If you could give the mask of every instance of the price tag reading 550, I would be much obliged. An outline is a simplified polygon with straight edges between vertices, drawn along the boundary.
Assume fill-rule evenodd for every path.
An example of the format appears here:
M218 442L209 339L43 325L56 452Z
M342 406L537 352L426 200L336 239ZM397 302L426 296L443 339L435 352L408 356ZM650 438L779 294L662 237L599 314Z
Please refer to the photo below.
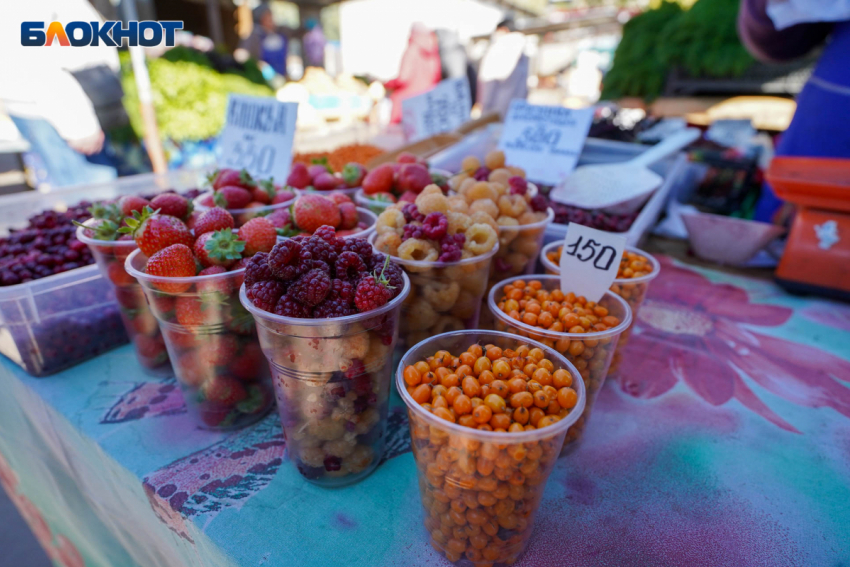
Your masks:
M598 302L609 288L616 277L626 242L625 237L576 224L570 222L560 259L561 279L561 289L565 292L573 292L578 296L584 296L590 301Z
M271 97L255 97L239 95L230 95L228 102L225 126L221 136L222 164L230 168L247 170L252 176L265 179L271 177L281 184L288 175L291 163L292 145L297 115L297 103L282 103Z

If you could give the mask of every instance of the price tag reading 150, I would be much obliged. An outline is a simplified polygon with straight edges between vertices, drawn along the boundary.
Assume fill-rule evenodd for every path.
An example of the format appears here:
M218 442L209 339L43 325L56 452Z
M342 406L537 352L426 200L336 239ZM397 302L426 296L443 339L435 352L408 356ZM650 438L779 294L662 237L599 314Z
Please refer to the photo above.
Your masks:
M625 237L576 224L570 222L562 251L560 262L561 276L561 289L565 292L573 292L578 296L584 296L590 301L598 302L612 284L617 274L626 242Z

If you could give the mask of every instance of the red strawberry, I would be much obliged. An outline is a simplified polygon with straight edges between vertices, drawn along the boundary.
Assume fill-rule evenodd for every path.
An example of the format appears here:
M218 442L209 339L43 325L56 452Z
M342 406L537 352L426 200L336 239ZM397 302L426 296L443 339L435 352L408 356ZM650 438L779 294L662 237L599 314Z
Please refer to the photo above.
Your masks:
M191 204L188 200L174 193L163 193L155 197L151 200L150 205L153 210L158 210L160 214L167 215L183 219L191 212L190 208Z
M235 218L236 224L240 227L252 219L260 216L260 212L256 210L268 206L258 202L251 202L243 209L247 212L239 213Z
M140 305L144 305L145 301L142 290L134 285L133 287L115 287L115 294L116 300L121 307L128 310L136 310Z
M154 337L143 335L137 335L133 341L137 352L142 359L146 359L146 365L150 367L154 367L164 362L168 355L165 349L165 346L160 336Z
M233 360L229 366L229 371L237 378L243 381L250 382L256 381L260 376L267 362L261 349L256 343L248 343L243 347L242 354Z
M216 206L214 199L214 193L207 193L199 198L199 204L205 207L211 208Z
M339 191L334 191L330 193L325 197L340 205L346 203L353 203L352 199L346 194Z
M313 187L319 191L330 191L338 188L342 180L327 172L322 172L313 179Z
M273 198L271 204L281 204L292 200L297 196L294 192L286 190L282 190L277 192Z
M204 336L203 341L199 349L202 359L216 366L228 365L236 356L238 349L238 344L236 336L229 334L214 334Z
M214 207L202 213L196 221L194 229L196 237L202 234L219 230L230 229L234 228L234 220L232 215L224 209L219 207Z
M260 186L256 187L252 190L252 197L253 201L258 202L264 205L269 205L274 194L273 190L271 194L264 189L261 184Z
M362 183L362 187L365 194L371 194L385 192L391 192L393 186L394 176L394 171L391 164L383 164L374 169L367 174Z
M196 275L196 266L195 259L190 248L184 244L174 244L157 252L149 259L145 268L145 272L150 275L166 278L179 278L192 277ZM176 294L185 291L191 287L192 283L173 283L158 281L154 285L163 292Z
M135 313L132 319L132 326L135 333L143 335L154 335L158 330L158 325L156 320L152 313L147 309L141 309Z
M247 392L240 382L232 378L223 376L215 376L208 380L204 383L201 389L204 396L207 400L230 406L232 406L247 398Z
M131 216L134 210L135 211L141 212L145 206L149 205L149 201L139 196L131 195L122 197L118 202L121 212L125 216Z
M214 293L219 293L225 296L230 296L234 291L234 282L233 277L222 277L220 278L214 278L199 280L196 284L196 288L199 294ZM221 266L215 265L202 269L197 276L204 276L217 275L227 273L227 270Z
M202 233L196 240L193 249L195 255L202 266L207 267L215 265L222 266L226 268L232 265L240 259L245 248L245 244L230 228L211 232Z
M278 209L274 211L265 218L272 223L275 228L287 229L292 227L292 220L289 211L284 208L282 209Z
M418 194L411 191L405 191L398 199L399 202L407 202L414 203Z
M123 233L132 234L135 241L145 256L151 257L157 252L175 244L192 245L193 239L189 230L183 222L174 216L155 214L150 207L146 207L141 214L136 211L133 215L125 220L126 226L118 230Z
M163 334L167 337L169 344L181 350L190 350L194 352L196 351L198 345L195 334L182 329L178 330L177 326L171 326L163 329Z
M196 224L202 213L198 211L193 211L184 221L186 225L190 230L194 230Z
M409 152L402 152L397 156L396 161L398 163L406 164L409 163L417 163L418 161L416 156Z
M212 369L206 365L200 358L197 350L189 350L180 356L177 360L175 366L175 373L182 384L192 388L198 388L204 383L208 375ZM194 335L186 333L181 333L182 336L194 337Z
M309 166L308 171L312 181L314 182L317 176L323 173L327 173L332 174L333 172L329 166L325 164L314 163L313 165Z
M294 163L287 179L286 184L289 186L300 189L304 189L310 185L312 181L310 174L306 165L302 163Z
M320 195L314 194L307 194L300 197L294 204L292 208L293 219L298 228L307 232L312 233L321 226L328 225L335 228L339 226L341 219L338 205L329 199Z
M245 242L243 254L247 257L253 256L256 252L269 252L277 241L277 234L274 226L268 219L261 217L257 217L250 220L240 227L238 234L239 239Z
M430 174L426 167L417 163L411 163L403 166L400 171L397 183L397 188L402 192L411 191L418 194L428 185L432 182Z
M183 295L176 298L175 306L175 315L178 323L183 326L190 327L200 326L214 324L218 316L218 306L212 302L206 302L193 295Z
M341 217L340 229L352 229L356 227L358 223L358 213L356 207L353 203L350 202L346 203L339 204L339 209Z
M257 184L246 170L238 170L225 168L216 171L209 177L212 182L212 186L214 190L218 190L226 186L234 186L246 188L252 188Z
M347 163L342 170L342 178L346 186L350 188L360 187L367 174L366 169L361 164L355 163Z
M245 188L234 186L225 186L218 190L214 196L214 201L216 205L226 209L242 209L252 201L252 194Z
M120 287L135 284L136 280L126 272L123 264L119 261L112 261L107 268L107 275L110 281L115 285Z

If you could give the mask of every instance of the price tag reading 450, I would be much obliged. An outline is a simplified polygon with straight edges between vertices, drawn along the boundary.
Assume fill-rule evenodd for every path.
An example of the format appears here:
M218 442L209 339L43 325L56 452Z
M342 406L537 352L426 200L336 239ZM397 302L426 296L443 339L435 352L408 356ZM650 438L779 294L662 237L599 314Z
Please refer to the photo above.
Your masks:
M561 279L561 289L565 292L573 291L577 296L584 296L590 301L598 302L609 288L616 277L626 242L625 237L576 224L570 222L560 259Z
M230 95L227 108L226 123L221 136L222 164L229 168L247 170L252 176L265 179L271 177L281 184L288 177L291 161L292 147L297 115L297 103L284 103L270 97L256 97L240 95Z

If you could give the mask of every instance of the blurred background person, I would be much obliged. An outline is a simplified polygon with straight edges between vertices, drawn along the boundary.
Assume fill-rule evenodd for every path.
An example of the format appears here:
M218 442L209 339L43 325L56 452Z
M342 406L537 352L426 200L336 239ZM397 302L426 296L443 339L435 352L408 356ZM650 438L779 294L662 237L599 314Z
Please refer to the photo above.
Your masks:
M402 112L401 103L405 99L428 90L437 84L441 79L441 64L439 50L436 36L424 24L417 22L412 25L408 45L402 58L398 77L385 83L385 88L391 91L392 108L391 123L401 123Z
M18 28L12 38L7 36L0 62L0 100L16 126L40 160L49 184L56 187L109 181L117 176L114 156L106 144L104 130L129 123L121 102L123 92L118 75L120 67L117 49L103 45L80 48L37 48L20 46ZM3 18L8 22L35 21L103 21L96 10L85 0L36 0L31 2L11 2L6 4Z
M469 60L466 49L461 40L456 30L438 29L435 31L438 42L442 73L442 79L448 79L466 77L470 85L471 100L476 101L476 78L475 71Z
M267 4L261 4L252 11L254 25L250 35L240 42L239 49L245 51L254 59L259 62L265 78L269 81L275 74L287 77L286 65L289 40L284 30L276 26L271 10ZM244 60L238 54L236 60Z
M508 18L499 23L492 36L491 42L481 62L478 75L477 102L483 115L494 110L504 117L512 99L526 99L528 94L529 57L524 53L526 42L524 34L516 32L513 20Z
M780 62L802 57L821 45L829 38L813 73L797 98L796 112L788 128L781 136L776 148L776 156L800 156L850 158L850 21L801 23L779 30L768 14L769 0L742 0L738 20L738 29L742 42L755 57L767 62ZM777 198L769 186L765 185L755 212L756 220L782 222L783 214L779 213L783 202Z
M305 66L324 67L324 59L326 39L321 26L315 18L308 18L306 22L305 29L307 30L302 39L303 49L305 61Z

